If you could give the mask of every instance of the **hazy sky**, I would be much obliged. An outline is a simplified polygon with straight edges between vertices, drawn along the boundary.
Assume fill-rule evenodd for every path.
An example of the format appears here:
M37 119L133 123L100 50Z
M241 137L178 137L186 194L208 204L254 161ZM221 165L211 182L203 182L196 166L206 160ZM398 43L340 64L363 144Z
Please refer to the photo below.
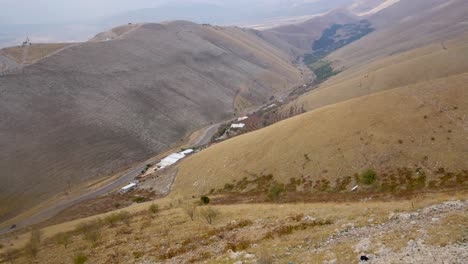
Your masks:
M82 20L87 20L93 18L101 17L135 9L150 7L155 7L164 2L171 2L167 0L0 0L0 22L4 23L23 24L28 24L30 23L37 24L53 22L60 22Z
M296 2L316 2L320 0L0 0L0 23L7 24L36 24L60 22L68 22L82 20L88 20L94 18L102 17L137 9L155 7L166 4L203 3L208 3L222 5L230 4L239 6L245 3L245 6L258 4L275 5L279 3L288 4L293 4Z

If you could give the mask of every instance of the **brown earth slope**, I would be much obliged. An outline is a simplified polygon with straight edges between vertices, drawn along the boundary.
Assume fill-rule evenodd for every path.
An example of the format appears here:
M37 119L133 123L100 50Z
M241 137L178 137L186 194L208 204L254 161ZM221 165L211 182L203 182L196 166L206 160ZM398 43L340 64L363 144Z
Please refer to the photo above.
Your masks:
M198 25L186 22L175 22L167 24L146 24L135 29L119 39L105 42L90 42L71 47L25 68L23 72L0 76L0 145L2 150L0 156L0 209L0 218L10 215L27 206L31 206L55 193L65 190L66 186L101 175L106 175L161 151L181 139L190 131L212 122L232 117L239 100L246 106L261 103L274 92L302 82L300 72L290 64L288 56L250 32L235 28L224 28Z
M387 80L403 80L400 85L387 86L385 91L376 93L348 100L341 93L351 93L359 88L354 85L352 77L347 85L343 79L343 89L335 89L325 83L321 90L306 95L298 100L314 111L281 122L261 130L238 137L217 145L182 162L174 187L174 195L188 195L209 193L212 189L223 189L227 183L239 182L245 177L251 179L263 175L273 175L274 179L286 183L292 178L318 180L325 179L334 184L336 179L354 175L371 167L381 175L402 168L423 170L432 180L436 171L442 168L446 171L458 172L467 169L466 157L468 150L466 139L467 131L467 122L466 117L468 96L467 92L468 66L459 59L454 59L457 53L461 58L466 52L466 43L456 51L449 57L456 67L448 68L437 75L435 70L421 69L433 78L426 78L416 70L417 66L431 65L435 69L444 69L446 65L437 52L425 54L424 48L405 55L413 60L403 60L395 65L395 59L382 60L380 67L374 74L378 76L387 76ZM387 84L383 79L368 86L368 90L374 88L381 91ZM418 80L413 79L409 83L406 71L412 71L404 65L409 63L414 70L414 76L421 76ZM331 93L320 93L328 89Z
M14 61L19 64L31 64L36 62L41 59L65 48L74 44L70 43L53 43L49 44L35 44L24 46L20 46L5 48L0 50L0 55L6 56Z

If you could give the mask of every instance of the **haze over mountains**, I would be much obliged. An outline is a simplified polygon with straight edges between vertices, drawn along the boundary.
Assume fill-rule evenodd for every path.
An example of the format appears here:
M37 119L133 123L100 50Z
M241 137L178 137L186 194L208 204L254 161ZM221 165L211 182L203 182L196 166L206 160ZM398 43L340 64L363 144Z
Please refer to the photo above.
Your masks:
M185 20L197 23L209 23L219 25L230 25L256 23L263 22L274 19L317 14L325 12L342 5L349 4L353 0L334 0L320 1L290 0L286 1L280 0L266 1L262 0L248 1L211 1L207 0L193 1L182 0L178 1L132 1L130 5L127 1L101 1L97 2L91 1L77 1L72 4L60 4L60 12L56 11L55 0L49 0L41 2L27 3L6 0L6 6L11 12L0 14L0 47L19 45L28 35L33 42L70 42L85 41L99 32L108 30L117 26L126 24L130 22L137 23L159 22L173 20ZM64 15L58 19L54 12ZM33 12L34 8L42 11L38 13Z

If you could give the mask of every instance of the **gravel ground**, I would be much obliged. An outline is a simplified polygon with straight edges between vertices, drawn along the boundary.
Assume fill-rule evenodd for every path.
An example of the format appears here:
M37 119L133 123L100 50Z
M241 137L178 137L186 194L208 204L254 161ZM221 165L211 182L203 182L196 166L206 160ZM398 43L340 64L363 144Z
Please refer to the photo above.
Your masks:
M317 251L319 252L332 249L336 245L344 241L352 241L357 240L358 242L354 247L357 258L364 256L368 257L369 261L362 261L362 263L380 264L397 263L467 263L468 255L468 245L465 238L463 243L457 244L453 244L441 247L424 244L428 237L427 232L429 228L438 226L443 218L452 213L457 212L467 213L468 201L450 201L444 203L431 206L421 209L411 213L394 213L390 214L388 223L378 224L358 228L354 228L352 223L348 224L346 228L338 232L338 234L326 240ZM419 238L415 241L410 239L400 252L395 252L378 241L382 236L396 233L404 236L410 234L414 229L418 230ZM332 259L326 263L338 263L336 259Z

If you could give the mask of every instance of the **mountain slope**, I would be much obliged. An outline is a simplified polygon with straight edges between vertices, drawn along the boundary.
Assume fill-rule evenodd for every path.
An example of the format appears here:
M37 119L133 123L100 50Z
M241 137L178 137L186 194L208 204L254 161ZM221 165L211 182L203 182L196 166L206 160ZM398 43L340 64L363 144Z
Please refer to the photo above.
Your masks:
M16 211L24 206L30 206L55 193L65 190L66 186L99 176L107 175L161 151L174 144L192 130L210 123L232 117L236 109L240 111L244 107L260 103L277 91L302 82L300 72L290 64L288 55L268 44L249 31L239 29L203 26L185 22L175 22L166 24L145 24L116 40L104 42L90 42L71 47L27 67L23 71L0 77L0 127L2 151L0 155L1 178L0 193L0 215Z
M466 116L468 95L466 84L468 69L467 65L455 63L450 73L446 71L427 79L423 78L412 83L396 85L392 89L348 100L340 95L341 90L334 90L329 96L336 95L336 105L330 102L324 103L317 96L317 109L297 117L286 120L261 130L237 137L217 145L182 162L179 168L179 174L174 185L174 195L192 195L208 193L211 189L221 190L228 184L242 181L245 176L249 181L265 175L272 175L275 180L286 183L292 178L298 179L304 183L326 180L334 185L336 179L342 179L370 168L374 170L380 175L391 175L400 168L422 171L428 176L427 181L437 179L436 171L442 168L446 171L459 172L468 168L464 158L468 152L468 146L465 139L467 129ZM386 66L378 70L379 74L392 76L393 80L399 80L406 67L396 74L392 66L397 67L402 65L392 65L393 61L389 59ZM405 55L418 57L425 64L444 68L439 63L437 55L427 57L416 49L413 54ZM306 103L313 92L299 101ZM348 90L354 90L355 86L347 85ZM329 89L325 82L323 90ZM352 188L349 182L345 188ZM467 52L465 43L463 52ZM426 73L434 74L435 70Z
M428 82L432 80L462 73L468 72L468 36L445 42L442 46L439 42L435 44L377 60L371 63L360 66L355 66L330 79L321 85L316 89L298 99L294 104L304 107L309 110L316 109L330 104L334 104L342 101L390 89L422 82Z
M334 24L346 24L356 22L358 19L348 12L341 9L338 9L327 14L313 18L305 22L293 25L282 26L266 30L261 32L262 37L290 52L295 55L301 55L310 51L312 47L312 43L319 38L326 29Z
M442 43L447 40L455 38L467 32L467 24L468 2L463 0L402 0L397 3L369 16L361 17L369 20L376 29L376 31L360 40L353 43L337 51L329 56L328 60L334 62L335 68L348 67L360 64L361 65L365 64L373 60L406 51L436 42Z

